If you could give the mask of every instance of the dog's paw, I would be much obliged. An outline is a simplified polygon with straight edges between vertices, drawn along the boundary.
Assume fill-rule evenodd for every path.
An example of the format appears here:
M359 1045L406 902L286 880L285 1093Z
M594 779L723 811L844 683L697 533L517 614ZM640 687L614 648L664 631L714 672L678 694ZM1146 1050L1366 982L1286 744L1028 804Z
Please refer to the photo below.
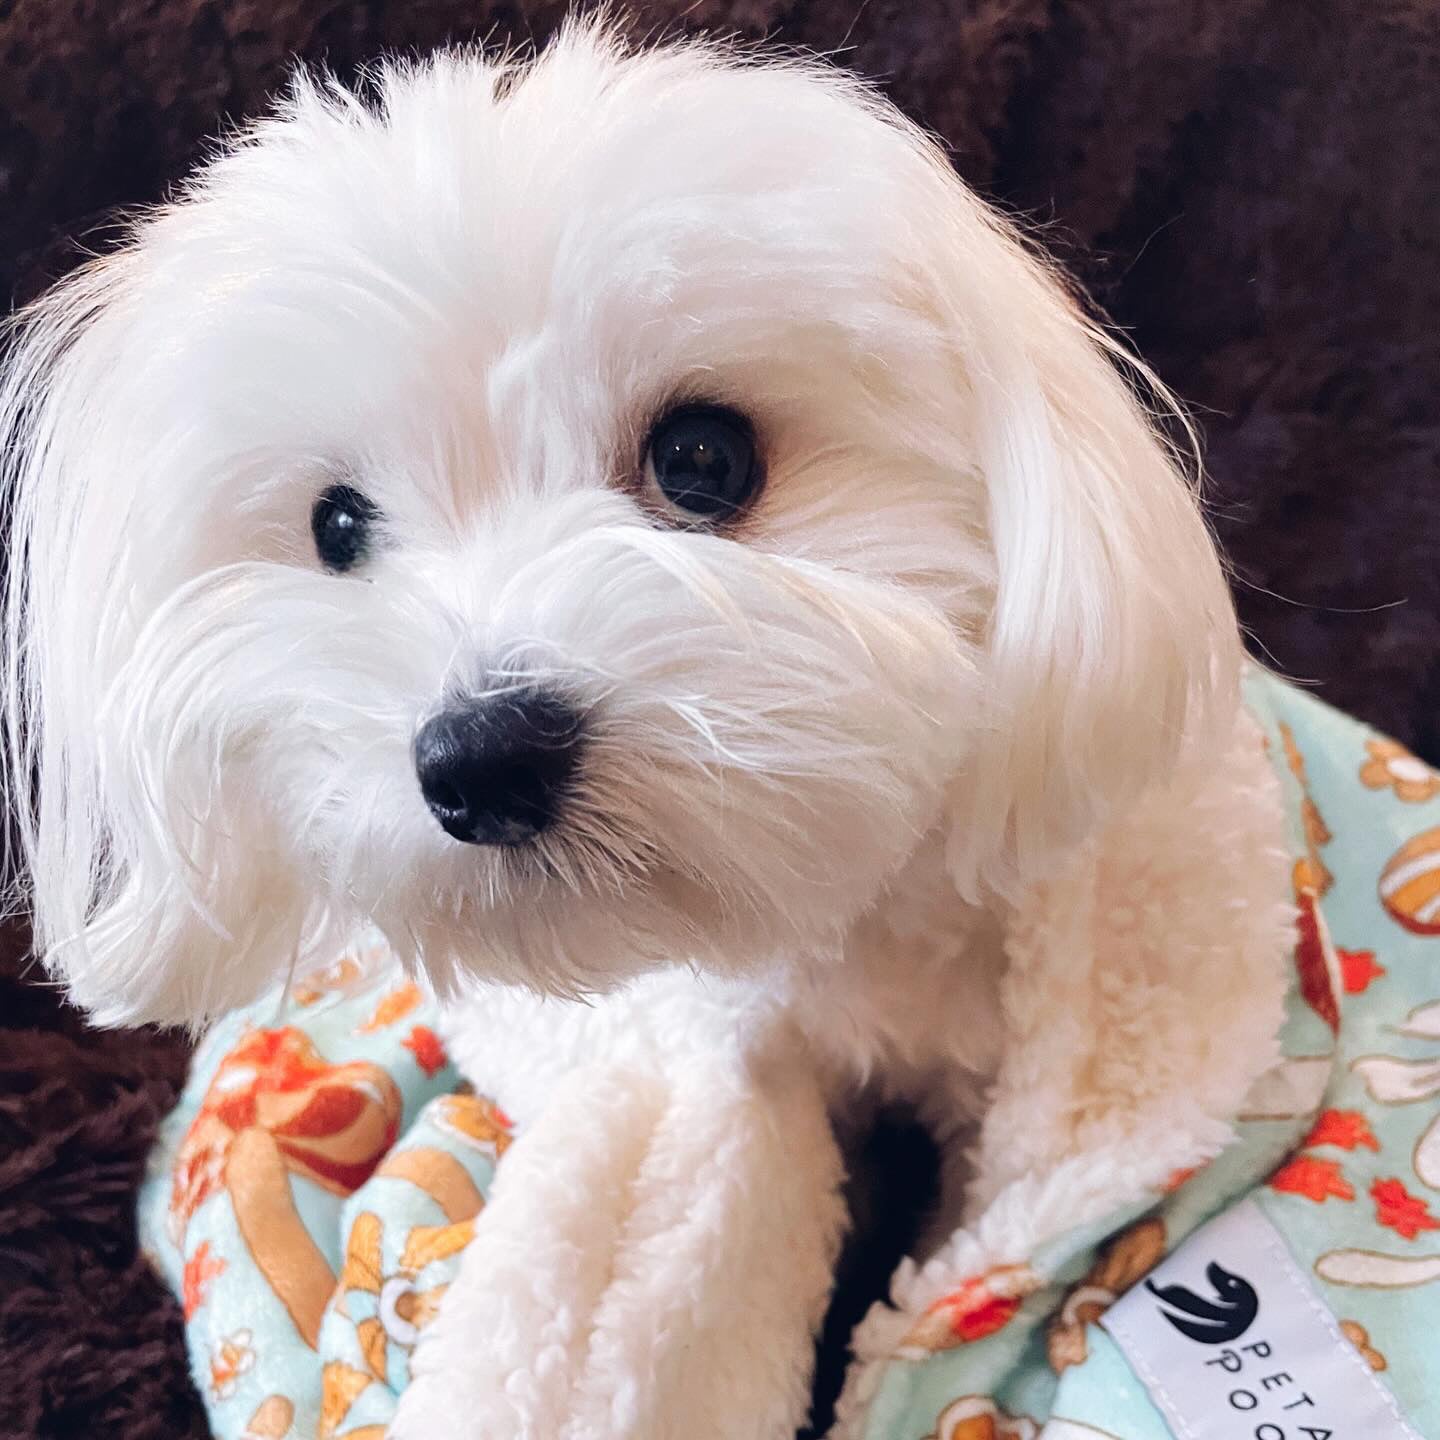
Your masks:
M818 1088L809 1074L768 1072L763 1082L734 1066L697 1064L678 1077L655 1067L595 1067L576 1074L509 1152L457 1278L417 1351L391 1440L482 1440L780 1440L803 1422L808 1401L813 1332L823 1313L844 1214L839 1197L840 1161Z

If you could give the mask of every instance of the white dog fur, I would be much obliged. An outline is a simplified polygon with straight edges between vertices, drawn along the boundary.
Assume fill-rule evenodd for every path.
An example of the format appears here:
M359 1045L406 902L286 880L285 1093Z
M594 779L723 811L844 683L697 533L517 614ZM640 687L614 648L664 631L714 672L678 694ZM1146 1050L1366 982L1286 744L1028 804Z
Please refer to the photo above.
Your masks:
M873 93L835 70L695 43L632 53L596 26L573 25L533 63L462 53L376 70L360 94L302 77L275 116L230 141L179 195L21 318L0 398L10 524L8 727L12 786L35 785L20 827L41 953L98 1022L204 1021L373 927L448 996L450 1048L475 1083L502 1092L523 1125L457 1283L420 1347L396 1436L774 1440L804 1417L809 1354L843 1220L832 1126L864 1082L917 1104L945 1147L945 1201L926 1250L861 1329L840 1432L855 1432L879 1367L944 1289L1218 1151L1246 1088L1274 1059L1290 918L1278 794L1237 692L1242 655L1223 573L1180 459L1146 412L1174 407L1015 230L964 188L939 150ZM426 811L411 758L416 728L450 693L560 683L585 709L588 745L563 820L519 850L456 844ZM768 466L763 492L734 528L679 526L638 476L647 429L678 398L724 403L751 419ZM383 515L383 541L354 573L327 574L311 546L310 506L337 479L364 491Z

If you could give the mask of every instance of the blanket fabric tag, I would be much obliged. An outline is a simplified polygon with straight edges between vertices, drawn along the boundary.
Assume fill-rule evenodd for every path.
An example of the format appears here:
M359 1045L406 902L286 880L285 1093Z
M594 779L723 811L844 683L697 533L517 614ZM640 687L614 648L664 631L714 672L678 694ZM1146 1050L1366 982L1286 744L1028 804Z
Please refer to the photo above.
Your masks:
M1339 1329L1336 1321L1293 1259L1283 1239L1253 1201L1245 1201L1201 1228L1155 1269L1148 1279L1127 1292L1101 1319L1177 1436L1185 1440L1421 1440L1399 1413L1394 1400Z

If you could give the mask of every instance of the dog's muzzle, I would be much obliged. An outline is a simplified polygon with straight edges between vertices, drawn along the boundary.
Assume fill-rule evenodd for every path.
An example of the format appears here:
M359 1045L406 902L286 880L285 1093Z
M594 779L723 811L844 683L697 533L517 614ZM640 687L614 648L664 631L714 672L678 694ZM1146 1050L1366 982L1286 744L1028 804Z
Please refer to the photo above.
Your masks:
M476 845L513 846L527 842L553 824L576 775L583 738L583 718L569 701L551 691L524 687L453 702L419 728L413 746L415 768L426 803L444 830L456 840Z

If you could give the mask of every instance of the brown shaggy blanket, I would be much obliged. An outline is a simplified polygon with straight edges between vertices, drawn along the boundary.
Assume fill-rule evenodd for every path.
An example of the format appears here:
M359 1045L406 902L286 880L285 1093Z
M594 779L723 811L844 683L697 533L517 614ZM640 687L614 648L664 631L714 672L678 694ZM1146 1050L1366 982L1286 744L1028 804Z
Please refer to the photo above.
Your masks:
M1207 435L1217 530L1235 562L1238 602L1256 647L1286 672L1440 761L1440 402L1440 4L1429 0L789 0L660 0L630 6L641 29L717 26L824 50L882 82L903 107L943 135L967 179L1035 224L1198 415ZM135 1257L131 1196L156 1124L184 1076L185 1043L149 1032L94 1034L24 973L22 935L6 934L0 984L0 1436L173 1440L206 1432L186 1371L177 1308ZM566 6L537 0L0 0L0 294L21 300L105 239L111 207L155 200L223 125L261 109L296 55L346 73L377 52L484 36L543 39Z

